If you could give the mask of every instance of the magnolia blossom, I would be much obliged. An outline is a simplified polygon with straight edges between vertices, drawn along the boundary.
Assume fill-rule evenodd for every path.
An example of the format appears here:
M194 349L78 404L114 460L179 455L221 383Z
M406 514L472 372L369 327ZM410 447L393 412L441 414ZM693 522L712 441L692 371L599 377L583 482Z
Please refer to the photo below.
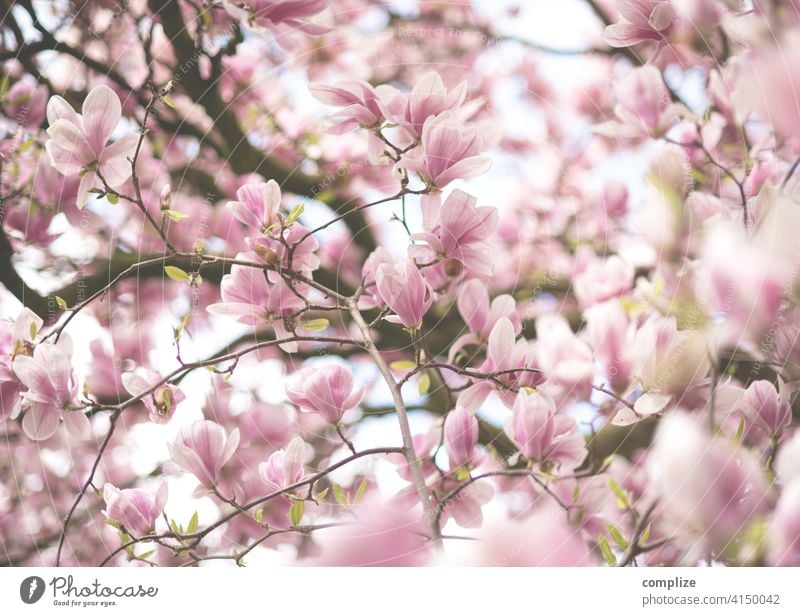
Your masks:
M17 355L12 361L12 370L24 387L28 388L21 394L23 407L27 409L22 421L23 430L32 440L45 440L54 434L62 417L68 430L76 437L86 439L90 434L90 425L87 417L78 407L78 384L71 364L72 342L68 335L62 335L57 344L41 343L34 347L32 355Z
M673 104L660 72L653 66L647 65L634 69L615 84L614 90L618 103L614 110L619 122L609 122L595 127L596 132L614 137L633 138L663 135L678 120L677 109Z
M587 341L594 351L596 359L600 362L614 389L620 391L625 389L629 381L633 361L632 344L636 329L635 324L630 322L627 314L618 301L612 300L596 305L585 311Z
M266 462L260 464L258 468L259 474L263 480L269 484L275 490L281 490L302 480L304 473L303 465L305 457L305 442L299 436L292 439L286 448L277 451L271 454Z
M308 367L299 371L294 379L286 387L286 392L290 400L295 404L306 410L317 412L328 422L332 424L338 423L345 412L357 406L363 396L363 389L354 389L353 375L350 370L338 364L328 364L320 367Z
M514 328L514 333L518 334L521 327L521 321L513 296L506 294L499 295L490 301L487 287L485 283L477 279L473 279L463 282L457 300L457 309L467 325L470 332L459 337L451 346L449 357L451 361L461 349L470 344L477 344L488 339L489 334L500 318L507 317L511 322Z
M448 111L455 111L463 104L467 91L467 82L463 81L449 91L437 72L429 72L424 75L414 86L409 93L403 93L390 85L381 85L376 89L379 99L381 109L388 120L398 125L405 130L411 139L419 139L423 132L423 127L427 119L441 114Z
M537 359L540 367L550 378L553 384L559 387L564 394L585 399L591 391L592 380L594 375L594 364L591 351L587 345L574 334L565 318L557 314L542 315L536 320L537 344Z
M25 128L34 128L39 126L44 119L48 93L46 87L37 83L32 79L21 79L12 85L5 96L4 108L6 115Z
M408 258L392 265L384 264L379 266L376 275L376 284L378 293L383 301L396 314L396 320L408 328L413 330L421 326L423 317L433 303L433 293L413 260Z
M265 183L247 184L238 189L237 193L238 201L227 201L226 208L235 218L247 226L264 234L277 220L277 213L281 204L281 191L279 186L273 179Z
M491 158L480 155L485 148L484 141L475 129L466 127L452 112L448 111L429 118L424 122L421 139L421 152L416 149L400 160L397 167L418 173L428 185L441 190L455 179L466 179L476 177L486 172L491 165Z
M519 447L521 452L530 460L541 464L550 463L563 470L568 470L579 466L588 453L584 439L574 419L557 412L555 401L546 394L540 391L529 393L523 390L518 393L513 409L513 415L506 429L510 437Z
M211 489L215 487L219 481L222 468L235 453L239 443L239 429L234 429L228 436L220 425L214 422L206 420L200 420L181 428L175 442L167 445L173 462L196 477L205 488Z
M274 32L280 39L287 32L298 30L311 34L320 34L327 32L327 28L319 27L305 20L316 15L325 9L328 5L328 0L224 0L223 5L228 13L236 19L240 19L255 26L266 28Z
M142 401L149 412L149 417L152 422L161 424L169 422L176 408L186 397L182 390L177 386L167 383L162 383L163 379L158 373L145 369L141 369L136 372L129 372L122 374L121 379L126 391L133 396L142 396Z
M328 105L343 108L335 114L335 119L339 122L328 131L337 134L342 134L357 127L373 128L381 124L384 118L375 89L367 82L360 80L351 80L331 85L315 84L310 87L311 93L320 101Z
M103 496L106 506L105 514L107 519L119 522L127 532L135 537L142 537L154 531L156 521L164 508L168 494L168 487L166 482L162 481L157 490L155 496L143 490L137 489L119 489L110 483L106 483L103 490Z
M768 562L774 566L800 566L800 514L800 480L796 479L783 490L777 504L769 526L768 537L769 550L768 555Z
M121 117L121 106L117 94L104 84L92 89L84 101L81 114L76 113L66 100L59 96L52 97L47 106L47 118L50 125L47 131L49 138L45 145L51 164L59 173L69 176L78 174L81 178L77 196L77 206L82 209L87 201L89 190L97 185L98 178L112 188L118 188L130 177L132 170L129 159L133 154L140 136L135 133L125 135L109 146L108 142Z
M306 285L296 284L294 292L280 276L276 276L274 283L269 282L262 269L245 265L233 265L229 274L224 275L220 288L223 302L210 305L207 309L210 313L231 317L243 324L256 326L267 323L271 324L278 338L285 338L290 334L283 319L290 317L304 307L304 301L297 295L305 292ZM256 253L239 253L235 259L243 261L257 262ZM296 341L282 344L283 349L291 352L297 349Z
M492 329L487 342L487 356L481 367L481 371L495 373L494 381L480 380L464 391L459 398L459 404L472 412L476 412L491 392L495 390L495 383L499 381L505 387L498 388L497 392L503 402L509 407L513 405L516 398L514 391L522 387L533 387L544 381L537 363L537 354L533 345L524 339L516 340L517 329L509 318L504 316L499 319Z
M489 206L476 207L476 199L462 190L456 189L451 193L442 206L438 216L429 215L426 220L427 232L412 234L410 239L424 241L427 246L416 244L410 246L409 253L417 262L430 262L438 259L450 261L444 265L451 265L455 262L479 276L487 276L491 274L493 267L491 248L487 241L497 225L498 217L497 209Z
M622 19L618 22L607 26L603 34L604 39L611 47L625 47L647 41L661 41L673 31L676 14L675 8L669 0L617 0L616 4Z
M780 384L780 393L770 381L759 380L750 384L745 393L745 402L747 406L746 414L752 421L770 437L779 435L790 425L792 418L792 411L787 388L781 379Z
M478 422L474 415L464 408L457 406L454 410L450 411L445 418L444 433L444 443L452 467L464 467L468 465L478 440Z
M763 472L749 452L721 437L713 437L706 432L706 427L694 418L679 412L673 412L660 422L653 448L648 457L647 468L648 476L666 517L680 540L699 549L706 545L722 553L736 548L736 539L746 533L749 523L766 510L769 503L768 487Z
M615 255L603 261L597 261L592 263L581 273L576 276L573 283L576 296L583 307L588 307L622 295L629 291L633 283L634 271L633 267Z

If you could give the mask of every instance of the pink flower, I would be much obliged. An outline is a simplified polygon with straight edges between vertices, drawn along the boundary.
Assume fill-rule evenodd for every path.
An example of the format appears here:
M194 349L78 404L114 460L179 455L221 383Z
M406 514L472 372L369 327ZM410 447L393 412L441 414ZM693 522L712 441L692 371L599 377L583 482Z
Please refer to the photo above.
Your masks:
M471 412L457 405L456 408L448 413L445 419L444 430L444 438L445 446L452 468L467 467L469 463L478 440L478 422Z
M557 509L555 504L548 504L535 510L531 516L523 519L504 520L486 528L481 534L481 541L469 542L472 553L468 559L469 564L483 566L504 567L539 566L560 567L597 565L597 559L579 533L568 525L562 512Z
M426 119L422 129L422 150L415 149L400 161L396 166L418 173L429 186L442 189L454 179L467 179L481 175L487 171L491 165L491 158L480 155L485 146L483 140L475 129L465 127L451 111Z
M670 1L654 0L617 0L617 8L623 19L606 27L602 37L611 47L625 47L646 41L661 41L672 32L676 16L676 12Z
M324 10L328 4L328 0L224 0L223 5L227 12L236 19L242 20L251 25L267 28L273 32L280 41L287 32L298 30L314 35L325 33L329 30L305 21Z
M16 419L22 411L22 399L21 392L24 387L12 369L14 356L19 355L31 355L33 347L33 342L43 324L43 320L27 308L23 308L14 322L4 320L0 321L0 419Z
M44 118L47 101L47 88L43 85L38 85L33 79L23 78L15 83L8 91L5 100L4 107L6 115L22 127L32 129L38 127Z
M209 489L213 488L219 481L221 469L236 451L239 443L239 429L234 429L228 437L224 429L217 423L206 420L200 420L181 428L174 443L167 445L173 461L180 467L196 476L203 486Z
M581 399L589 398L591 387L594 374L594 365L592 353L588 346L574 334L565 318L559 314L549 314L539 317L536 321L537 343L537 359L540 367L553 383L563 389L564 394Z
M780 384L780 393L770 381L759 380L750 384L745 393L746 415L770 437L778 436L790 425L792 418L792 411L785 385L781 379Z
M585 445L585 441L574 419L556 412L556 403L546 394L537 390L530 394L523 390L517 394L513 410L513 415L506 429L510 437L519 447L523 455L530 460L540 464L551 463L563 470L570 470L580 465L588 453Z
M423 317L433 303L433 293L412 259L408 258L393 265L383 264L379 266L376 276L376 282L378 293L387 306L396 314L397 318L406 328L413 329L420 327Z
M268 228L278 220L276 216L281 204L281 191L279 186L273 179L265 183L247 184L239 188L237 192L238 201L229 201L226 205L227 210L238 220L248 227L252 228L254 232L266 233Z
M319 413L326 421L332 424L338 423L345 412L357 406L363 394L363 389L354 390L353 376L349 369L337 364L328 364L321 367L308 367L299 371L296 376L286 387L286 392L290 400L301 408Z
M516 336L519 326L515 326L507 316L500 317L490 332L487 345L487 357L481 366L482 371L495 373L495 380L480 380L459 395L458 404L475 413L491 392L495 390L497 380L506 386L498 388L498 394L503 402L509 407L514 404L516 390L522 387L534 387L543 381L537 366L535 349L531 343L524 339L516 340Z
M320 260L316 254L319 244L315 236L308 234L309 230L298 223L294 223L283 231L275 230L272 234L254 238L246 238L248 245L257 256L268 265L274 266L279 263L285 269L290 269L310 277L313 271L319 267Z
M300 481L304 476L303 466L305 455L305 444L301 437L297 436L291 440L285 450L281 449L271 454L266 462L260 464L258 468L259 474L274 490L281 490Z
M647 461L648 476L655 493L659 495L665 522L674 528L676 537L688 546L696 546L697 550L712 548L721 551L734 548L733 541L747 528L748 524L766 509L769 501L768 486L758 462L743 448L722 437L712 437L700 421L681 412L672 412L661 421Z
M395 261L390 252L384 246L378 246L367 258L363 264L361 277L363 286L368 295L365 294L359 301L359 305L366 309L376 307L381 308L385 308L385 303L378 292L376 283L377 273L380 267L385 264L391 267L395 266Z
M634 268L614 254L606 260L593 262L581 273L574 278L574 289L576 297L583 307L588 307L625 294L632 286L634 275Z
M618 124L613 122L598 126L596 132L613 136L632 139L650 136L657 137L662 135L675 124L678 118L675 107L671 101L669 93L658 69L650 64L632 70L617 83L614 89L618 103L614 110L619 122Z
M381 124L385 118L378 102L378 96L374 88L368 83L362 80L350 80L333 85L327 85L317 84L310 87L311 94L318 100L328 105L342 108L334 117L339 121L329 132L337 134L343 134L358 127L373 128Z
M32 440L45 440L54 434L62 417L68 430L78 438L87 439L90 433L89 420L83 412L77 409L78 385L71 365L72 345L69 335L62 335L57 344L45 343L36 345L32 355L18 355L13 359L12 367L14 374L27 389L22 394L23 405L27 410L23 418L22 425L25 432Z
M307 289L307 285L295 284L296 293L292 291L283 279L277 276L274 283L268 281L262 269L245 265L233 265L230 273L224 276L220 288L223 302L210 305L207 309L210 313L230 317L243 324L255 326L271 323L277 339L284 338L289 335L284 319L293 315L305 306L298 294L302 295ZM251 252L238 254L236 260L258 263L257 256ZM294 352L297 348L297 342L290 342L280 345L285 351Z
M462 286L457 301L457 309L472 333L476 334L482 339L486 339L498 321L505 316L511 321L515 333L519 333L521 326L521 320L516 308L516 303L513 296L506 294L495 297L490 304L487 285L479 280L474 279L466 281Z
M426 121L433 116L437 116L445 112L457 110L463 104L467 91L467 82L463 81L451 90L447 89L439 75L434 72L428 72L414 86L410 93L403 93L391 86L385 85L378 86L376 90L380 101L380 106L387 119L403 128L411 139L419 139L424 131L423 127Z
M595 356L603 367L614 389L620 391L624 389L628 383L632 366L631 346L635 331L635 326L629 322L627 314L618 301L611 300L594 306L585 311L584 315L587 325L585 330L588 343L593 348Z
M82 175L77 197L77 208L84 208L88 197L88 191L96 185L99 173L111 188L118 188L130 177L132 170L128 157L132 156L140 136L134 133L126 135L111 145L106 146L121 117L121 106L117 94L104 84L92 88L83 103L82 115L75 112L65 99L59 96L51 98L47 107L47 118L50 126L47 130L49 138L45 145L52 166L60 173L67 176Z
M796 479L782 490L781 494L772 517L767 536L769 546L768 561L771 566L800 566L800 514L800 479Z
M119 522L128 533L137 538L147 535L155 529L155 523L164 507L167 499L168 485L163 480L154 496L140 489L118 489L110 483L105 483L103 495L106 505L105 515L107 519Z
M139 396L151 390L148 394L142 397L142 401L149 412L149 419L155 423L161 424L168 423L172 417L176 408L186 397L182 390L177 386L166 383L158 385L163 380L158 373L145 369L141 369L136 372L128 372L121 375L121 380L127 392L133 396Z
M410 254L417 262L429 262L438 259L454 260L478 276L490 276L493 268L492 251L487 240L496 227L498 220L497 208L487 206L476 207L476 199L460 189L455 189L445 201L438 216L429 218L426 222L431 227L429 232L413 234L410 239L424 241L428 245L413 244L409 250Z

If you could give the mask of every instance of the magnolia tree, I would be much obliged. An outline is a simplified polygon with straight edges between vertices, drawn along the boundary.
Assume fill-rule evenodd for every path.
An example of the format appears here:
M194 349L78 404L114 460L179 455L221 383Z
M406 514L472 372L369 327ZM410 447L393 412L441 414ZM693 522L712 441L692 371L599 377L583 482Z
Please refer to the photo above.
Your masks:
M349 565L464 563L491 565L800 565L800 432L795 394L800 377L800 242L800 11L790 2L759 0L579 0L544 2L313 0L201 0L57 2L2 2L0 310L0 563L15 565L192 566L208 562Z

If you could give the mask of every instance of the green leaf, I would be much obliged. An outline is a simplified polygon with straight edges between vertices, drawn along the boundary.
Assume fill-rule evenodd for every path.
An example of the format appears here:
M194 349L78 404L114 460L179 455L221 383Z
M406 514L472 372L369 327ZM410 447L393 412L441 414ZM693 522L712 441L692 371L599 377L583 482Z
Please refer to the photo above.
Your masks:
M198 513L199 512L195 511L189 521L187 528L187 534L193 534L197 530L199 522Z
M203 239L199 239L194 245L194 252L199 253L197 254L202 253L205 247L205 240Z
M360 500L366 490L368 483L366 475L360 483L356 491L353 502L357 504Z
M319 331L323 330L329 326L329 321L324 318L318 318L303 322L298 326L303 329L309 331Z
M649 538L651 531L651 526L650 523L642 533L638 542L638 545L641 547L645 546L647 541Z
M469 469L462 467L458 467L455 472L455 476L457 481L462 481L467 479L470 477L470 473Z
M429 373L426 371L421 374L418 380L417 386L419 395L424 395L430 390L431 380Z
M390 366L393 370L400 371L406 371L414 369L416 366L416 362L409 360L399 360L391 363Z
M68 305L66 301L61 297L57 295L56 294L55 299L55 300L57 304L62 310L66 310L68 309Z
M38 328L35 322L31 322L29 330L30 335L31 339L35 338L38 332Z
M115 205L119 203L119 196L115 194L111 193L107 193L106 198L109 203L113 205Z
M301 500L297 500L292 503L289 514L289 518L291 523L293 527L297 527L299 525L302 518L304 514L304 502Z
M165 95L164 97L163 95L163 100L166 105L173 109L176 109L176 103L170 97Z
M109 518L106 520L106 524L113 527L114 528L121 531L122 527L120 523L116 520Z
M617 498L617 503L620 509L630 509L632 505L628 493L619 485L615 479L610 477L608 481L609 487Z
M616 566L617 562L616 557L611 549L609 544L605 537L601 535L598 539L598 543L602 554L605 561L609 566Z
M176 210L171 209L163 210L163 215L175 222L180 222L185 219L188 218L188 214L183 213Z
M148 551L143 553L137 556L139 559L146 560L155 553L156 550L150 550Z
M347 497L345 492L342 487L338 484L334 484L332 488L335 500L341 505L347 507Z
M610 535L614 542L620 550L626 550L628 546L628 543L621 531L617 527L610 523L606 525Z
M18 153L21 154L23 153L36 143L35 139L27 139L26 141L22 143L18 149Z
M580 495L580 484L576 483L572 493L572 502L576 504L578 500Z
M286 220L286 226L292 225L293 223L297 221L304 211L304 204L300 203L301 204L296 205L290 213Z
M321 501L324 500L327 495L329 491L329 487L328 489L327 487L315 495L315 500Z
M745 426L745 420L746 419L742 418L739 423L733 440L737 443L741 443L743 437Z
M261 524L263 517L264 510L261 507L254 512L254 517L255 521L259 524Z
M165 266L164 270L167 276L171 279L175 281L182 282L186 282L190 280L189 274L182 269L176 266Z

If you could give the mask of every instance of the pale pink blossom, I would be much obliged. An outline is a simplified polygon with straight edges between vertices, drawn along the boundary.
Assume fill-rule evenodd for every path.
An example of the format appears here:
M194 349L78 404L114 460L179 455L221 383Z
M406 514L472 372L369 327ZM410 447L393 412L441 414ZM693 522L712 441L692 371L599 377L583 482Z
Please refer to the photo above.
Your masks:
M357 406L363 396L363 389L355 389L353 375L350 370L338 364L327 364L320 367L308 367L299 371L286 387L286 392L289 398L293 403L306 410L316 412L328 422L334 424L340 421L345 412Z
M792 418L792 409L790 404L788 388L780 379L780 391L769 381L759 380L750 384L745 392L746 413L751 420L770 437L778 436L790 425Z
M669 0L617 0L616 6L623 19L606 27L603 33L604 40L612 47L625 47L648 41L662 41L673 31L676 14L675 8Z
M306 443L298 436L291 440L285 450L281 449L271 454L266 462L260 464L258 469L260 477L275 490L281 490L302 480L304 473L304 464Z
M5 96L4 109L7 116L23 127L31 129L37 128L44 119L47 100L47 89L44 85L38 84L32 79L23 78L12 85Z
M523 455L530 460L539 464L550 463L562 470L570 470L580 465L588 453L586 448L585 441L574 419L557 412L555 401L542 391L529 392L522 390L517 395L513 410L513 415L506 429L509 436L519 447Z
M200 420L181 428L175 441L167 446L174 463L183 469L193 474L205 488L212 489L217 485L223 467L235 453L239 443L239 429L235 429L228 435L220 425L212 421Z
M467 127L451 112L445 112L439 115L428 118L422 127L421 148L416 148L400 160L397 167L418 173L429 186L441 190L454 180L474 178L485 173L491 165L491 158L480 155L485 149L484 141L476 129Z
M267 29L274 33L278 41L288 46L285 36L294 31L301 31L314 35L322 34L328 31L328 28L315 25L307 20L321 12L328 6L328 0L224 0L223 5L227 12L236 19L242 20L249 25Z
M383 301L395 314L397 320L409 329L415 329L420 327L423 317L433 303L433 293L412 259L408 258L391 265L385 263L379 266L376 275L376 283L378 294Z
M615 254L604 260L592 262L583 272L575 276L573 284L576 297L583 307L588 307L625 294L632 288L634 273L634 268Z
M127 372L121 375L121 381L127 392L133 396L142 396L141 400L148 411L150 420L159 424L168 423L172 417L176 408L186 397L182 390L177 386L169 383L162 383L163 379L158 373L143 368L133 372Z
M12 370L21 383L28 389L21 393L23 406L26 410L22 422L25 433L33 440L45 440L54 434L62 417L68 430L78 438L87 439L90 433L90 426L88 418L78 407L78 384L71 363L72 343L68 335L62 335L57 344L43 343L35 345L32 355L18 355L13 359Z
M625 137L650 136L661 136L677 121L678 116L662 77L658 69L650 64L632 70L616 84L614 89L618 102L615 108L615 113L622 126L615 134Z
M735 548L735 541L755 518L764 512L769 504L768 486L762 470L748 451L725 438L708 434L706 425L697 418L678 412L673 412L661 421L647 463L648 476L667 522L674 530L678 540L699 550L710 547L720 552Z
M467 90L467 82L463 81L449 91L438 74L430 71L424 75L414 86L409 93L404 93L389 85L381 85L376 89L379 99L381 109L387 119L403 128L412 139L419 139L423 134L423 127L428 118L439 115L448 111L456 111L463 104Z
M106 85L98 85L91 90L84 101L81 114L76 113L66 100L59 96L51 97L47 107L47 117L50 127L46 130L49 137L45 145L52 166L60 173L67 176L80 175L81 179L77 197L77 208L83 208L87 202L88 192L98 184L98 174L112 188L119 188L132 174L131 162L127 159L132 156L140 136L134 132L126 135L109 146L108 142L121 117L121 106L117 94Z
M558 386L564 395L585 399L590 395L594 371L594 364L591 351L587 344L575 335L566 319L561 314L547 314L536 319L537 345L537 359L540 367L554 385Z
M521 328L521 320L513 296L506 294L499 295L490 302L488 290L485 282L477 279L469 279L462 284L457 300L457 309L467 325L470 332L459 337L452 345L449 354L451 361L461 349L468 345L486 341L493 328L500 318L505 317L509 318L514 328L514 333L518 334Z
M238 189L237 194L238 201L228 201L226 207L233 216L246 226L251 228L253 233L266 233L270 226L277 222L277 213L281 204L281 191L279 186L273 179L265 183L246 184Z
M800 479L796 479L782 490L769 524L767 537L769 547L767 559L771 566L787 566L795 567L800 566L800 512Z
M155 495L140 489L119 489L110 483L106 483L103 490L103 496L106 506L105 514L107 519L116 521L122 525L126 532L137 538L150 534L154 530L156 521L161 514L166 502L168 494L168 487L166 482L162 480Z
M497 208L487 206L476 207L476 198L457 188L448 196L437 215L426 220L428 232L411 234L411 240L424 241L426 245L412 244L409 249L409 253L417 262L431 262L437 259L455 261L478 276L490 276L493 269L492 250L487 240L496 227L498 220Z
M362 80L350 80L331 85L315 84L310 87L311 94L318 100L328 105L341 108L334 117L338 123L328 131L336 134L343 134L357 127L374 128L380 125L384 119L383 112L380 107L375 89L368 83Z
M478 422L475 416L464 408L457 406L454 410L450 411L445 418L444 431L444 443L452 467L466 467L469 463L478 440Z

